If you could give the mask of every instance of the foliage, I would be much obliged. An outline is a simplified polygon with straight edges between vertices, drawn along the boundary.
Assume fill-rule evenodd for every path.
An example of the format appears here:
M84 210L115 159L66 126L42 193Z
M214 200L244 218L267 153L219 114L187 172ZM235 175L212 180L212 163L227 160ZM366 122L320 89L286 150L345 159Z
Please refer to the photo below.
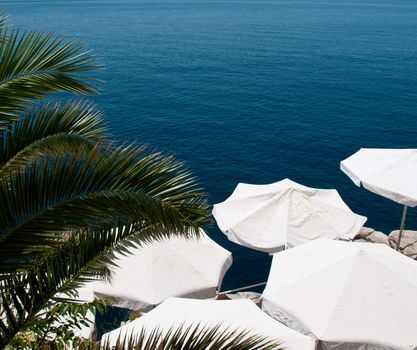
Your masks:
M25 330L21 330L12 340L6 348L9 349L31 349L35 348L42 349L46 348L51 349L66 349L69 345L75 347L84 341L79 334L83 327L89 328L94 326L94 316L98 313L103 314L106 307L103 301L96 301L89 303L76 303L72 298L76 297L75 292L68 292L68 298L51 299L43 311L36 315L30 323L26 326Z
M0 42L0 117L2 121L10 121L29 105L34 103L37 99L45 97L49 93L62 91L81 94L90 94L98 91L93 85L94 79L83 74L99 68L94 57L82 49L80 45L73 41L66 41L60 37L49 34L30 32L21 32L15 28L7 28L4 16L0 20L0 37L5 39Z
M173 158L135 145L118 146L109 138L100 113L91 103L85 101L47 102L51 92L86 94L96 92L90 73L99 66L91 53L84 51L75 41L67 41L55 35L20 31L7 25L3 16L0 20L0 292L0 349L12 343L18 333L39 338L42 330L46 338L55 317L70 311L75 322L83 307L71 306L53 299L58 293L67 292L87 279L106 276L106 266L113 263L114 252L128 254L130 246L176 234L187 236L198 234L198 228L207 225L210 221L204 194L189 171ZM55 329L56 338L66 339L67 333L61 334Z
M121 339L119 338L116 345L112 346L110 342L105 340L101 344L89 342L80 345L79 350L208 350L284 350L280 343L263 336L255 335L249 330L224 329L221 325L211 326L192 325L187 327L183 326L171 327L166 333L157 328L150 332L146 332L143 330L137 335L132 334Z

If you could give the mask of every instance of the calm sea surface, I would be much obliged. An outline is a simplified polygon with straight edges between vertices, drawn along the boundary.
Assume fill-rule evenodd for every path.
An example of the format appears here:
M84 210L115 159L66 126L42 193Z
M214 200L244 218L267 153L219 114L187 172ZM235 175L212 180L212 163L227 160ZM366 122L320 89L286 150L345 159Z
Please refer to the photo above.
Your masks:
M269 183L288 177L307 186L337 189L353 211L368 216L368 225L387 232L399 226L402 207L388 200L358 188L339 170L339 162L362 147L417 147L417 0L318 1L105 1L0 1L0 8L11 16L12 22L26 28L59 32L68 37L78 39L94 51L107 68L98 75L106 82L101 85L103 94L93 99L105 112L113 134L120 141L146 143L173 154L184 161L197 174L208 193L211 204L222 201L231 193L238 182ZM270 256L246 249L229 242L214 225L209 231L210 236L234 253L234 265L226 276L223 288L228 289L266 280L270 262ZM417 228L417 210L411 210L407 226Z

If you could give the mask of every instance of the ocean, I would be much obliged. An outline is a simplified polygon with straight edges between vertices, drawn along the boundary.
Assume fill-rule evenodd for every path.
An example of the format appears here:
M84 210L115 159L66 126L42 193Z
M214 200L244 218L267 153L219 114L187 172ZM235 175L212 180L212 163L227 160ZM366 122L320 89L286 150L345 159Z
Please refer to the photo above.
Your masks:
M367 225L387 233L400 225L402 206L355 186L339 169L339 162L362 147L417 148L417 2L413 0L394 0L216 1L52 1L0 1L0 9L10 15L11 22L26 29L53 31L78 40L87 48L92 49L106 69L96 75L106 82L99 84L103 94L91 98L104 111L112 133L118 141L144 143L174 155L192 169L208 193L211 205L227 198L239 182L267 184L287 177L308 186L323 188L336 188L353 211L368 217ZM214 224L208 231L210 236L233 253L234 263L224 279L223 290L265 281L268 274L271 258L266 254L253 251L229 242ZM417 210L410 210L406 227L417 229Z

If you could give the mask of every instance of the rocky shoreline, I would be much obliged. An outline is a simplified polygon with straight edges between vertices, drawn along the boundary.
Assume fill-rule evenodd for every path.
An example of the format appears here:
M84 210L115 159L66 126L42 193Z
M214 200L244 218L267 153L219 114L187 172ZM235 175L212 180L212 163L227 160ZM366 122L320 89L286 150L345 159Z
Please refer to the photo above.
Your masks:
M396 249L398 240L399 230L394 230L388 235L380 231L377 231L371 228L363 227L359 233L355 236L354 241L361 242L381 243L389 246L394 249ZM417 231L409 230L404 230L402 234L401 242L399 251L410 258L417 259Z

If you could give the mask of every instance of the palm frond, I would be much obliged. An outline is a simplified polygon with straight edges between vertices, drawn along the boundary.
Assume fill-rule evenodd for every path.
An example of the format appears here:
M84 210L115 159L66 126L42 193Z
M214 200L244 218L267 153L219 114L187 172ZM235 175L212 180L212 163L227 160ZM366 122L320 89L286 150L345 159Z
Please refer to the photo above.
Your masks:
M255 334L249 330L241 330L230 328L224 329L220 324L213 327L197 325L186 326L173 326L166 333L156 327L153 331L146 331L142 330L138 335L132 334L121 339L119 339L116 345L104 341L100 344L95 345L90 342L88 345L80 346L79 349L88 350L86 349L119 350L208 350L285 350L279 342L260 335Z
M93 264L99 257L105 253L105 248L111 246L113 242L107 239L104 233L100 235L96 232L89 235L70 235L61 248L54 255L50 254L43 262L38 261L24 272L6 275L2 274L0 284L2 303L0 307L0 348L14 343L16 334L22 331L35 328L40 332L44 329L38 318L44 319L44 325L50 325L53 320L50 314L53 297L59 292L68 292L69 284L81 275L85 275L84 271L86 266ZM99 245L90 244L99 241ZM80 242L80 236L85 239Z
M5 14L0 12L0 40L3 41L4 41L5 37L3 34L3 31L7 28L8 24L8 16Z
M62 243L62 236L65 232L86 227L102 227L105 223L113 224L115 220L124 219L144 224L148 227L157 227L159 231L166 233L173 232L187 234L189 228L205 227L210 221L206 201L194 178L182 165L171 158L158 154L146 154L145 149L123 148L113 149L109 146L103 147L98 146L89 153L84 150L80 151L78 156L58 157L53 160L41 160L28 167L10 175L9 179L0 183L0 264L3 274L13 265L12 273L18 264L22 266L30 265L33 258L55 251ZM20 261L16 261L15 256L21 256Z
M95 80L86 74L99 67L91 53L83 50L80 45L73 41L67 41L55 35L30 32L19 33L15 28L10 31L2 31L7 40L0 41L0 122L9 121L36 99L43 98L47 93L58 92L67 92L79 94L90 94L98 91L92 84Z
M159 227L146 227L142 224L133 224L126 221L119 221L113 226L108 225L104 228L99 229L79 230L68 235L55 254L51 253L45 256L43 260L32 261L31 266L27 268L25 272L10 274L2 274L0 281L0 291L4 302L0 307L0 314L5 316L0 317L0 346L11 342L16 334L21 330L30 328L36 323L37 315L49 305L51 298L59 292L65 292L92 278L96 278L101 275L104 267L114 263L112 259L114 250L127 254L133 241L143 242L161 238L169 235L159 231Z
M107 139L106 128L103 124L102 115L92 104L85 101L74 102L70 101L64 104L60 103L51 103L24 113L18 121L8 123L9 127L5 130L0 130L0 179L4 173L15 170L33 160L43 156L52 157L77 152L80 146L90 140L92 144Z

